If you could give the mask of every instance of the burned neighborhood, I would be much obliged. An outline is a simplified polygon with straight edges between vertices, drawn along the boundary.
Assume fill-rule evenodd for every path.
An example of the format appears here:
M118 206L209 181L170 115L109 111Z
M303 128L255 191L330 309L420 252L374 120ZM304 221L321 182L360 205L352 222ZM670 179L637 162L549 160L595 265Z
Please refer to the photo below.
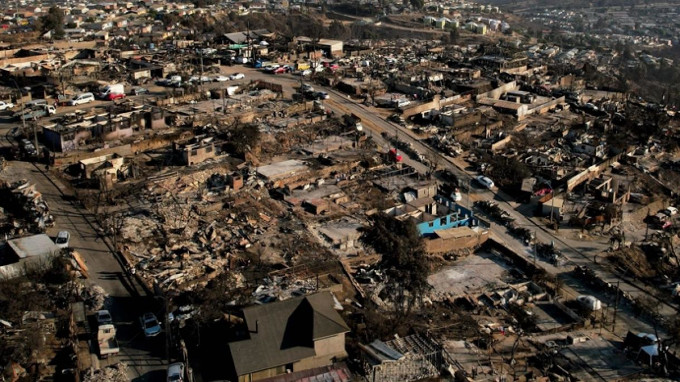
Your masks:
M680 113L680 33L675 6L651 1L419 1L234 1L44 2L24 0L3 5L0 38L0 232L0 381L391 382L422 381L668 381L680 379L680 264L675 247L680 244Z

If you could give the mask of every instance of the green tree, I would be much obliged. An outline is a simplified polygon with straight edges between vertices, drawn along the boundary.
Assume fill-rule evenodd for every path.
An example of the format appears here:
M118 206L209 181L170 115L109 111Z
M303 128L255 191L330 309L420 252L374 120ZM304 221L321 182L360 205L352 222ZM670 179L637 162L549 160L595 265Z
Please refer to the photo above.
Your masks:
M254 150L259 144L261 138L261 134L259 128L253 125L239 125L229 131L228 135L229 137L229 145L233 152L239 155L243 155Z
M450 43L455 44L459 43L458 42L459 36L459 31L457 27L455 27L450 31L449 35L449 39Z
M423 8L424 6L424 0L409 0L412 7L419 10Z
M519 188L523 179L529 176L531 172L525 164L513 158L509 158L498 156L489 157L488 163L490 164L491 168L489 175L496 183L500 188Z
M333 20L330 24L328 28L327 34L329 38L339 39L344 40L348 38L350 34L350 30L343 23L338 20Z
M396 292L394 297L395 307L404 309L398 309L397 314L408 314L413 306L429 288L427 277L429 273L429 262L427 258L419 231L413 222L409 220L402 221L383 213L378 213L370 217L370 226L363 229L361 240L375 249L382 257L380 264L386 271L389 278L388 282Z
M59 39L64 36L64 12L60 8L56 6L49 7L49 9L47 14L41 17L42 32L45 33L49 31L53 31L53 37Z

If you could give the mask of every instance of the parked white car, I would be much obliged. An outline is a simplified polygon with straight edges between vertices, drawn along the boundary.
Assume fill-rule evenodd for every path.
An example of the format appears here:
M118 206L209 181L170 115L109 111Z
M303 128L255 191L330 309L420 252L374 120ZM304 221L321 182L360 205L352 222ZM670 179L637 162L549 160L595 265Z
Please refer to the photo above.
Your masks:
M58 248L62 249L67 248L69 247L70 237L70 233L67 231L60 231L55 239L55 243Z
M4 110L12 109L14 106L14 104L10 102L6 103L7 102L0 101L0 111L6 111Z
M495 186L494 182L489 178L485 176L481 176L481 175L475 178L478 183L488 189L493 189Z
M73 99L69 101L69 105L71 106L75 106L95 101L95 98L93 93L81 93L83 94L76 95Z
M225 82L230 80L231 79L227 76L221 75L217 75L219 76L214 77L214 81L217 82Z
M96 315L98 326L110 324L113 324L112 316L108 310L99 310L96 314Z
M167 382L184 382L184 370L185 368L183 363L179 362L168 365L167 372Z
M664 213L669 216L672 216L678 214L678 208L671 206L668 207L662 211Z
M242 73L235 73L231 75L228 77L232 80L236 80L243 79L245 78L245 75Z

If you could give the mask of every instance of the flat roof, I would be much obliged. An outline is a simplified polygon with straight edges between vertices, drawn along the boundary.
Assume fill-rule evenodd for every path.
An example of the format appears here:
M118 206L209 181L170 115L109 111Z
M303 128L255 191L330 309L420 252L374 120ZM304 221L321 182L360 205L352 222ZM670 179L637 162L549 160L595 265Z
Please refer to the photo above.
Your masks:
M51 255L56 253L60 250L48 235L44 234L30 236L16 239L8 240L7 243L17 256L21 259L32 257Z
M256 171L261 176L269 180L278 180L286 177L296 175L294 174L306 171L310 168L305 163L299 160L290 160L274 163L268 165L257 167Z

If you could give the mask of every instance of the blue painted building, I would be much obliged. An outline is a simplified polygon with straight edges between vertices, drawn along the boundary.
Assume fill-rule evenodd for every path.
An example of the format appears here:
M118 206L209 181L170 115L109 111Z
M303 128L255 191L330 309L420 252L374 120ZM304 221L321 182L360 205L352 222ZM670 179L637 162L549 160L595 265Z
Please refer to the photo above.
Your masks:
M442 196L437 195L433 198L423 198L414 200L410 202L393 207L384 211L387 214L401 220L412 220L418 229L421 235L425 237L433 236L436 231L463 226L475 227L479 225L479 221L475 218L469 209L465 208Z

